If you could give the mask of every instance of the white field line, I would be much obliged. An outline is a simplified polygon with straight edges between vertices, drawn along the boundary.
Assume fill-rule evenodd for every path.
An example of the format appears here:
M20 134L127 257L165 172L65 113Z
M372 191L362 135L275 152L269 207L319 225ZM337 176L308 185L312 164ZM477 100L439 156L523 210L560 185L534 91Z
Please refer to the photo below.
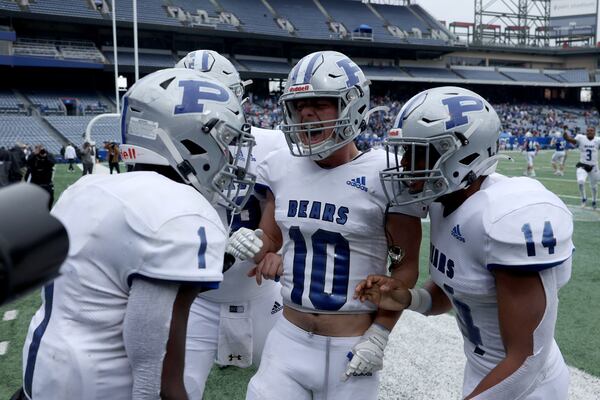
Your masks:
M462 398L462 382L465 359L462 346L463 340L454 318L449 315L426 317L416 313L406 311L391 334L386 353L381 379L379 400L427 400L432 399L441 400ZM571 381L569 392L569 400L579 400L600 399L600 379L585 373L575 368L570 367Z
M18 310L8 310L10 311L6 311L3 316L3 321L10 321L16 319L18 315Z
M2 341L4 342L0 342L0 356L1 356L7 353L9 341Z

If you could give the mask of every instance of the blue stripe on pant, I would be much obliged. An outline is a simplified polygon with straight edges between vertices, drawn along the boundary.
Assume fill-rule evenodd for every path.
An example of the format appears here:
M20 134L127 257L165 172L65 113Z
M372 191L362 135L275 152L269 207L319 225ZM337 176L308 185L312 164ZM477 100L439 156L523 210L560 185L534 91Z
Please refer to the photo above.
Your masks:
M44 297L45 309L44 318L38 327L34 331L29 348L26 367L24 377L24 392L31 398L33 398L32 391L32 382L35 366L37 356L41 341L49 322L52 309L54 284L53 282L44 287Z

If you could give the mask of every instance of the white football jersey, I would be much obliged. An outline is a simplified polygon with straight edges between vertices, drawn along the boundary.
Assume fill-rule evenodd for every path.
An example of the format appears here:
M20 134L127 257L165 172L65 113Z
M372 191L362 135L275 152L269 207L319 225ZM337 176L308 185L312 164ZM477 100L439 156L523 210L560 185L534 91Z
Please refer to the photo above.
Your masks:
M577 143L580 154L580 162L585 164L592 165L598 165L598 151L600 147L600 137L596 136L590 141L585 134L577 134L574 139Z
M387 243L384 227L387 202L379 178L379 172L387 166L384 150L373 150L365 152L346 164L330 169L324 169L308 158L293 157L287 148L272 153L258 166L257 191L264 185L274 194L276 206L275 217L283 236L282 250L284 269L282 280L282 296L286 305L307 312L327 313L338 312L358 313L375 311L376 306L351 299L356 285L370 274L386 274ZM406 214L420 216L424 214L420 206L408 206L404 210Z
M220 289L203 292L200 297L217 302L232 302L248 300L259 296L265 285L279 285L275 282L266 280L259 287L254 278L249 278L246 273L256 264L251 260L237 261L224 275L224 279L219 288ZM282 148L287 148L287 143L282 132L278 130L271 130L253 127L251 132L256 140L256 144L252 150L252 158L249 168L249 172L256 174L256 167L258 163L265 159L268 154L275 150ZM234 216L231 226L231 234L242 227L254 230L258 228L262 214L259 199L255 196L251 196L242 211ZM231 212L222 206L216 206L217 210L225 227L229 226L231 219ZM236 156L246 158L247 149L243 149L243 153ZM245 191L241 191L240 195L245 195Z
M556 298L558 289L570 279L573 247L571 237L573 230L572 215L561 200L537 181L525 177L509 178L496 173L486 178L480 190L473 195L460 207L444 218L442 205L437 202L432 203L429 210L431 222L431 236L429 266L431 278L446 294L452 302L458 324L464 337L464 350L469 368L479 378L472 380L465 377L466 394L470 393L478 382L506 356L499 328L495 281L492 271L496 269L509 269L525 271L538 271L542 274L554 274L555 287L545 287L546 294ZM554 326L554 322L536 330L535 334L553 337ZM554 343L549 360L557 360L558 347ZM546 311L552 313L557 309Z
M131 399L132 375L123 340L123 324L132 277L139 276L166 281L200 283L215 287L222 278L222 266L227 234L215 210L207 200L192 187L178 183L153 172L132 172L118 175L89 175L80 179L63 193L51 213L65 225L70 241L69 254L60 271L61 275L44 289L42 305L31 321L23 352L24 388L34 398L44 398L52 392L51 398L74 399Z

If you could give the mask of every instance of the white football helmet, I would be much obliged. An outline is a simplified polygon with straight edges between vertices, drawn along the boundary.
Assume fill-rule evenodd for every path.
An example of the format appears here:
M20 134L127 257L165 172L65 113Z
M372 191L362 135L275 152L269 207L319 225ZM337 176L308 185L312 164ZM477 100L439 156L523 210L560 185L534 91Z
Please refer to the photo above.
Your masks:
M176 63L175 68L186 68L205 73L221 82L231 89L240 102L244 97L245 86L252 84L252 80L242 81L240 77L239 73L232 63L226 58L217 52L212 50L197 50L189 53Z
M245 147L250 154L255 141L245 120L241 106L235 95L221 83L205 74L193 70L172 68L155 72L138 81L124 96L121 120L122 140L123 144L120 149L123 160L129 164L145 164L171 166L186 183L193 186L209 200L214 203L218 200L227 207L235 211L241 209L252 190L256 177L248 172L250 155L243 160L233 157L228 146L238 147L235 154ZM240 193L240 187L248 187L246 198Z
M335 151L351 141L367 127L370 94L369 89L370 82L359 67L344 54L333 51L323 51L310 54L301 59L290 72L282 95L279 102L283 110L283 120L281 127L293 156L307 156L314 160L324 159ZM299 114L295 109L294 102L301 99L314 98L334 98L338 104L338 116L335 120L302 123ZM330 129L333 124L333 131L330 137L316 144L303 143L299 134L304 133L308 136L312 133L319 133L326 129Z
M440 87L421 92L409 100L401 109L384 143L388 152L388 168L380 173L380 178L391 206L421 202L428 203L441 196L464 188L472 183L477 177L495 172L498 159L498 140L501 124L496 112L488 102L476 93L459 87ZM414 190L415 182L423 183L422 189ZM405 162L400 162L403 155L407 156Z

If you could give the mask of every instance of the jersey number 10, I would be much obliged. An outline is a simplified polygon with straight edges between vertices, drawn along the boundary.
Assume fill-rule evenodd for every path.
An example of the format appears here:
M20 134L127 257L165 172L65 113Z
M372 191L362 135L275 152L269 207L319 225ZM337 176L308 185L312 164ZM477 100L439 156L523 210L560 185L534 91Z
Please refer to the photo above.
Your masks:
M340 233L319 229L311 236L312 252L312 267L310 271L310 286L309 299L317 310L338 311L346 302L349 282L350 254L349 243ZM306 265L307 245L303 235L298 226L292 226L289 230L290 239L294 241L293 276L293 288L291 292L291 300L298 305L302 305ZM334 256L332 293L325 292L325 285L327 265L327 251L329 245L333 246Z

